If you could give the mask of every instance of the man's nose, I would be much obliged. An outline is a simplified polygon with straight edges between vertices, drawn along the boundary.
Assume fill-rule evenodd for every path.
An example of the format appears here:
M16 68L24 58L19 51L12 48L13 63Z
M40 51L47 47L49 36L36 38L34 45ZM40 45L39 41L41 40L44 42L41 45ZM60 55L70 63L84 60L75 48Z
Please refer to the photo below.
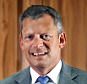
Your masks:
M43 39L40 38L40 35L37 35L35 36L34 45L39 48L43 46Z

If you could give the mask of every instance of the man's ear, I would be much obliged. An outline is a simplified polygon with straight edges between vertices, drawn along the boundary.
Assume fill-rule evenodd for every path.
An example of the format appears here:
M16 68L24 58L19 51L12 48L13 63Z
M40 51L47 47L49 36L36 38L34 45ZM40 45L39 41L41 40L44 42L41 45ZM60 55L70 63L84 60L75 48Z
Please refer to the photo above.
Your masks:
M60 33L59 36L59 47L62 48L65 46L66 40L66 35L63 31L63 33Z

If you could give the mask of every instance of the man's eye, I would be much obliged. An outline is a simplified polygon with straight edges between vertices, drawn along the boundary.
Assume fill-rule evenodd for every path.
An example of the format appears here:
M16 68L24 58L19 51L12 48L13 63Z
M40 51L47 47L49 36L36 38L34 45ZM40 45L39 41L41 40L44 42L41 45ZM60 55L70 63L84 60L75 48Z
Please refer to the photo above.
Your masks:
M32 40L34 38L34 34L33 36L32 34L28 36L28 39Z
M41 38L45 40L50 40L51 36L47 34L43 34L39 36L41 37Z
M32 40L34 37L35 36L31 34L31 35L26 36L25 39L30 40Z

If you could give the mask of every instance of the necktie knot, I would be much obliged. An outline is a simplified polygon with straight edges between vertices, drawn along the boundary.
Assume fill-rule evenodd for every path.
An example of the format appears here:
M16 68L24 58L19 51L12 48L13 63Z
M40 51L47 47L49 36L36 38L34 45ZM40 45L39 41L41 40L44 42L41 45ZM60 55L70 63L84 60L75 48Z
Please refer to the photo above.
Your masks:
M39 82L41 84L47 84L49 81L51 79L47 76L39 76L36 81L35 83Z

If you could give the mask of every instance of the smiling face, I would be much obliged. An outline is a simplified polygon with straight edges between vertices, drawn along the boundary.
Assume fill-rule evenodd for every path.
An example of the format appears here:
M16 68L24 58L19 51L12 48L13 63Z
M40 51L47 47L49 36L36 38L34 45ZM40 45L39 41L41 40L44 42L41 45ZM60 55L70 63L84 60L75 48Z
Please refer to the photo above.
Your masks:
M37 19L26 18L24 19L22 24L23 26L22 32L22 36L20 38L20 46L22 50L22 51L26 57L28 61L30 66L35 70L38 72L38 69L44 68L42 69L47 70L45 73L48 73L59 61L61 57L60 56L61 48L61 44L65 43L63 42L64 43L59 42L62 41L59 39L63 37L60 33L58 37L58 34L57 27L54 23L52 17L46 14L45 15Z

